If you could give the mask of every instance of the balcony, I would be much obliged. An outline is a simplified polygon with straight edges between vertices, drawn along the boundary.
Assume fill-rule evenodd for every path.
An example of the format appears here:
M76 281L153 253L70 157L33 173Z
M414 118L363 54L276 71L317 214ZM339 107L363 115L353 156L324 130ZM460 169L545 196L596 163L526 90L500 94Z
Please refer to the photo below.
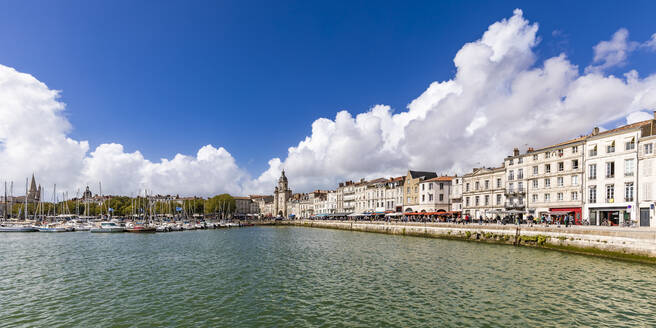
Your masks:
M510 201L506 201L505 204L505 208L512 209L524 208L526 206L524 201L522 200L518 201L514 201L516 202Z
M508 195L523 195L527 193L526 189L524 188L508 188L505 190L505 194Z

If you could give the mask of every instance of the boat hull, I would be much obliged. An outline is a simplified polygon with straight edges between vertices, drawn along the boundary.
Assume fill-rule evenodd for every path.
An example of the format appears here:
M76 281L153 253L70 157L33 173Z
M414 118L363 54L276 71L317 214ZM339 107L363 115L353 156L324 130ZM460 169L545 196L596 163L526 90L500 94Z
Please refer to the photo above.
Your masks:
M91 234L92 233L120 233L124 232L124 229L122 228L94 228L90 229Z
M49 232L53 233L60 232L68 232L69 230L65 228L39 228L38 231L41 232Z
M30 227L0 227L0 232L36 232L39 230L38 229Z
M149 233L156 232L156 228L154 227L135 226L135 227L126 228L125 231L125 232L136 233Z

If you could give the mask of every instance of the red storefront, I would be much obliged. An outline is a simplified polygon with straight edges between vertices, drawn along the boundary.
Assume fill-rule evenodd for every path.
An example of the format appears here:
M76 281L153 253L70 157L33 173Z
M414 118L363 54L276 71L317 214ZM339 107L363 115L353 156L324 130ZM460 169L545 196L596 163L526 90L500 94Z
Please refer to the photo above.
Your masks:
M574 216L574 224L578 225L582 225L581 220L582 208L550 208L550 212L562 212L562 215L569 214L573 214Z

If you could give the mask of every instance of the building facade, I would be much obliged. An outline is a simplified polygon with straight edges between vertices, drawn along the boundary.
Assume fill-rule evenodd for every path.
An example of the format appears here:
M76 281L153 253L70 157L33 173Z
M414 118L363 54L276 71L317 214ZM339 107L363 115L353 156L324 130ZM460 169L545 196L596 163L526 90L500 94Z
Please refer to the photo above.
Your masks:
M281 176L278 181L278 185L274 189L274 205L273 215L282 217L287 218L289 213L287 203L293 192L288 188L288 180L285 174L284 170L282 170Z
M419 184L423 181L437 177L436 172L418 171L409 170L406 176L404 184L404 192L403 207L406 212L413 212L419 207L420 199Z
M505 211L505 166L495 168L476 168L470 173L463 176L463 215L467 214L474 219L485 218L493 218L497 215Z
M444 212L449 211L451 204L450 200L451 188L453 177L445 176L441 176L421 181L419 185L419 207L414 211L425 212Z
M449 196L451 204L450 211L462 211L463 199L462 201L463 191L463 178L456 175L453 179L451 187L451 192Z
M639 203L636 195L638 158L637 144L641 136L641 128L651 122L644 121L603 132L599 132L598 127L594 129L592 134L586 139L586 157L585 161L586 169L585 189L587 194L587 201L584 207L584 211L591 225L618 225L631 221L637 222Z

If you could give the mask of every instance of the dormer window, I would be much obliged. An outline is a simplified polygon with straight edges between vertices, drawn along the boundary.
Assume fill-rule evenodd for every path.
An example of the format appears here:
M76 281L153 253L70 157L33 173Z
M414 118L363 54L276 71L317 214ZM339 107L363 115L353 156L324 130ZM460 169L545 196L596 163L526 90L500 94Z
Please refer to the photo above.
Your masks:
M630 141L626 142L625 146L625 150L631 150L635 149L635 137L633 137Z

